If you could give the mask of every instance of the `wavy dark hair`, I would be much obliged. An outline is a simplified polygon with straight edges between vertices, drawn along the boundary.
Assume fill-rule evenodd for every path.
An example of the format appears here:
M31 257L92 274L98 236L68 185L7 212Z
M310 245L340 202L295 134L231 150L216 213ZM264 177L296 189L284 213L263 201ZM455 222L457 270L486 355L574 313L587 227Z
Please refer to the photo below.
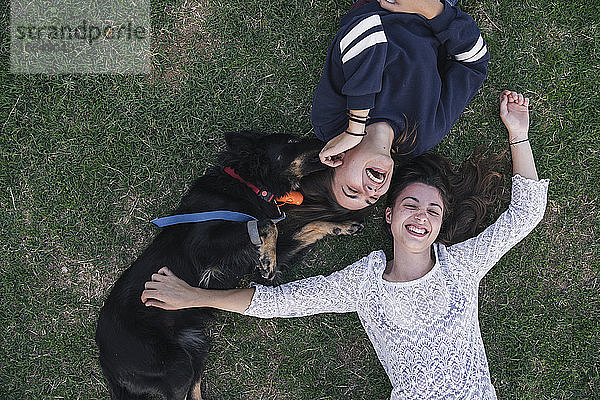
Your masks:
M503 167L506 163L506 157L505 153L492 157L487 156L479 149L457 168L445 157L431 153L425 154L412 159L404 159L400 161L395 170L387 197L386 207L392 207L400 193L409 185L413 183L421 183L438 189L444 204L444 212L441 229L436 241L445 245L450 245L461 242L476 235L483 229L487 214L495 203L508 201L508 193L504 187L504 178ZM391 233L389 224L385 223L386 230Z
M405 127L403 131L394 139L392 143L391 154L395 161L402 157L409 156L415 149L417 134L418 132L416 124L409 124L408 119L404 114L405 123Z
M372 207L366 207L360 210L350 210L339 205L332 192L334 168L323 165L322 168L303 177L300 181L300 186L304 199L301 206L286 205L283 209L286 213L293 214L295 217L284 221L287 229L296 230L308 221L320 221L341 222L354 221L361 222L370 211Z

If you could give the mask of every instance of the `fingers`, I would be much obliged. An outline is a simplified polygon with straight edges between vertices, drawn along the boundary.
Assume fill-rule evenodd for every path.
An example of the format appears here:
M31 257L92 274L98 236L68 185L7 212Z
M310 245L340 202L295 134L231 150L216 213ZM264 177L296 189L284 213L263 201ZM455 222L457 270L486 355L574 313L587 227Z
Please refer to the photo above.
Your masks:
M510 96L513 102L519 105L522 105L524 100L524 98L522 94L516 92L512 92Z
M506 96L509 103L516 102L517 102L519 94L516 92L508 90L505 90L500 93L500 99L501 99Z
M151 280L145 282L143 291L141 295L141 301L147 306L151 306L161 308L167 310L174 310L179 309L177 305L178 296L180 296L182 290L186 289L189 285L179 278L171 271L166 267L162 267L159 271L151 276Z
M167 305L167 304L157 300L146 300L144 304L148 307L155 307L167 310L173 309Z
M148 300L144 302L146 306L155 306L160 303L159 302L154 300Z
M343 164L341 160L333 160L329 159L327 160L322 161L323 164L333 168L337 167Z
M157 282L162 282L166 280L166 278L171 277L176 277L172 271L170 271L167 267L163 267L159 269L157 273L151 276L151 280Z
M529 106L530 100L529 98L524 97L524 95L520 93L513 91L505 90L500 93L500 100L502 106L505 99L507 103L514 103L521 106L525 106L525 107Z
M525 98L522 93L518 93L512 92L514 93L510 96L513 98L513 102L518 105L527 107L529 104L529 98Z
M160 295L158 290L152 289L147 289L142 292L141 299L142 303L146 306L151 306L158 307L164 309L174 309L166 303L160 300Z
M152 274L151 279L151 281L158 282L162 282L166 280L167 278L167 276L159 273L155 273L157 274Z
M145 290L142 292L141 301L147 305L152 305L147 303L149 298L155 298L158 294L158 289L164 286L166 281L175 276L168 268L162 267L159 271L151 276L151 280L145 282L144 286Z
M325 150L327 149L322 149L320 153L319 154L319 158L322 163L325 164L330 160L330 156L328 155L328 151Z
M333 160L332 160L328 157L323 156L319 155L319 156L321 163L328 166L333 167Z
M162 285L162 283L154 281L147 281L145 284L145 289L157 289L161 287Z
M323 164L334 168L340 165L342 165L342 161L343 160L339 159L329 157L327 158L321 160L321 161Z
M143 291L141 297L142 302L145 304L151 299L153 299L156 294L156 290L151 290L147 289Z
M500 115L502 116L506 114L507 113L508 97L506 93L502 93L500 99Z
M336 167L343 164L343 153L341 154L330 154L330 149L324 149L320 152L319 157L322 163L331 167Z

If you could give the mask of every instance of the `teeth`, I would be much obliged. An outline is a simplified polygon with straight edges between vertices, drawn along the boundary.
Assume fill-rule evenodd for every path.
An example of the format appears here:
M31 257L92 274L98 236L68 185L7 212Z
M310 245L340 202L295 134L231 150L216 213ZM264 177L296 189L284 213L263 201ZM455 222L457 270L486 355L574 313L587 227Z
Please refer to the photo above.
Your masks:
M406 227L408 230L414 232L418 234L424 234L428 231L426 229L422 228L418 228L411 225L410 225Z
M366 173L368 177L378 184L383 182L385 179L385 175L380 173L377 173L378 176L374 176L376 175L370 169L366 169Z

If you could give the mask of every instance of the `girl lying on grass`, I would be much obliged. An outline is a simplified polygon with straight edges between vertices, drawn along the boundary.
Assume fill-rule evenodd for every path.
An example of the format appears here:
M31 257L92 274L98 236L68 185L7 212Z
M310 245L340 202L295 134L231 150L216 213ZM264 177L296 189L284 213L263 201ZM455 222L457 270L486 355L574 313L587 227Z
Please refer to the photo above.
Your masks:
M321 179L331 184L332 202L351 210L362 209L373 203L388 190L394 165L391 154L395 152L415 157L426 152L438 144L449 131L485 79L489 57L485 43L474 20L459 8L441 0L397 0L393 4L385 0L361 0L340 20L340 27L329 48L323 72L314 94L311 115L311 120L316 136L326 143L320 154L321 161L331 167L324 171Z
M385 217L393 238L394 259L387 260L383 251L376 251L346 268L327 277L318 276L274 287L255 286L251 288L218 291L195 288L178 279L166 268L160 269L146 285L141 297L144 304L169 310L193 307L211 307L263 318L293 317L332 312L356 312L393 386L391 399L496 399L496 394L491 382L478 320L478 286L482 278L504 254L526 236L541 220L545 211L548 180L539 181L528 137L528 99L514 92L505 91L501 94L500 115L508 130L513 167L511 204L497 221L475 237L449 246L464 234L465 221L470 220L469 229L473 230L485 215L485 205L490 204L494 172L482 172L478 165L455 174L443 158L429 155L416 158L399 167L389 194Z

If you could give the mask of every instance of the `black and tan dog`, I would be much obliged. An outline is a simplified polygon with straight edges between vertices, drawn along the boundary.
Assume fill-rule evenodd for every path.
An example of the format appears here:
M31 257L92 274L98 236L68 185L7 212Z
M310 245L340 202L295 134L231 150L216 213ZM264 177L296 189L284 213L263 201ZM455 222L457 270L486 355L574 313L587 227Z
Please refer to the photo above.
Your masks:
M167 266L190 285L212 288L234 288L244 276L258 270L264 279L271 280L277 275L280 266L288 263L308 246L328 234L354 234L363 227L356 222L357 214L339 207L329 194L328 174L318 160L320 142L313 140L300 140L290 135L260 135L248 132L226 135L227 150L220 155L218 165L211 168L195 182L174 213L181 214L220 210L238 211L258 218L257 228L262 244L255 246L250 240L246 223L218 221L175 225L164 228L147 248L116 282L100 312L96 334L100 363L113 399L146 399L149 394L159 394L170 400L201 399L200 378L209 347L205 329L215 313L207 309L168 311L146 306L139 300L146 281L162 266ZM280 215L275 205L260 198L247 185L224 172L224 167L231 167L245 180L278 196L299 188L306 200L302 206L285 206L287 218L276 225L272 220Z

